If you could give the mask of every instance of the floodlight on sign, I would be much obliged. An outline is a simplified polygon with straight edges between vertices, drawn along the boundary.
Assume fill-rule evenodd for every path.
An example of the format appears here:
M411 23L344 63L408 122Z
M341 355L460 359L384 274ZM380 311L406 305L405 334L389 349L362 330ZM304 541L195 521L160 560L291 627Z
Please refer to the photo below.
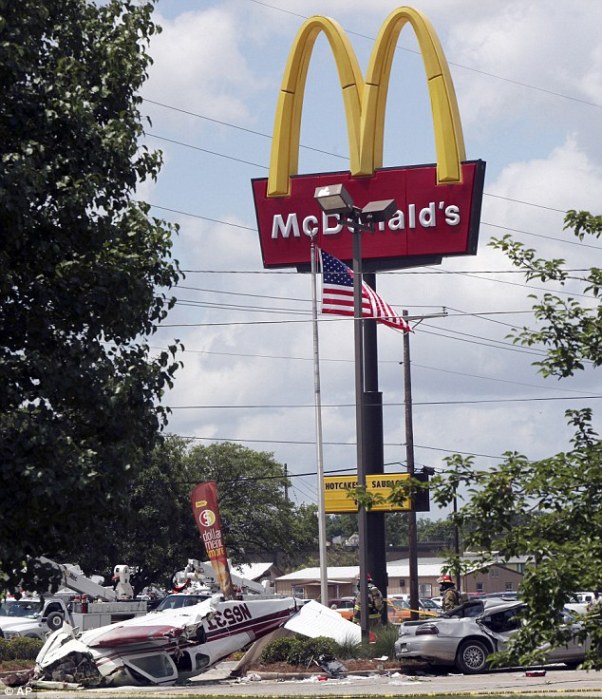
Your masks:
M323 211L328 214L333 214L350 215L354 209L354 204L352 198L345 188L343 184L335 184L333 185L316 187L314 197L318 202Z
M397 206L394 199L390 199L388 200L384 200L369 202L361 211L361 219L364 224L372 224L385 221L391 218L397 211Z

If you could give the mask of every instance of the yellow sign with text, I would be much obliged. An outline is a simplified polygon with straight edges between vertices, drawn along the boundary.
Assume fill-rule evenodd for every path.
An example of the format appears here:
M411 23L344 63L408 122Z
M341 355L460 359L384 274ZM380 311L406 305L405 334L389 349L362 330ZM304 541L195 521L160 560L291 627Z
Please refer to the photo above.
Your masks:
M357 488L358 482L356 476L337 476L333 477L325 477L323 484L325 513L356 513L358 509L357 501L349 494ZM410 478L409 473L402 473L388 474L374 474L366 476L366 490L368 494L382 498L380 502L376 503L370 508L370 512L383 512L406 511L411 510L411 502L409 498L401 505L394 505L388 501L393 485L399 482Z

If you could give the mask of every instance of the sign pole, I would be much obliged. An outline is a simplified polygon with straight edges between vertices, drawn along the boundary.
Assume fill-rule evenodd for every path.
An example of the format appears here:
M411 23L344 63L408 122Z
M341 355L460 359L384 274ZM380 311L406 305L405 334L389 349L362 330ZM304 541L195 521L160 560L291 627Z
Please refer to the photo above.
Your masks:
M403 333L404 393L405 417L406 459L408 475L413 478L415 470L414 463L413 423L412 406L409 333ZM416 511L413 506L408 513L408 540L410 599L411 619L418 619L417 611L419 607L418 580ZM405 309L402 314L406 321L408 314Z
M361 228L360 214L355 210L352 218L353 240L354 339L355 353L356 434L357 474L358 488L366 488L366 469L364 449L364 364L362 290ZM368 593L368 573L367 569L368 555L367 526L367 512L365 506L360 503L358 511L359 559L359 575L361 611L360 618L362 641L369 642Z
M312 308L313 338L314 390L316 447L318 498L318 523L321 603L328 606L329 597L328 592L328 579L324 490L323 443L321 409L321 393L319 363L319 344L317 314L317 286L316 282L317 272L316 258L318 253L315 243L315 236L311 236L311 243Z

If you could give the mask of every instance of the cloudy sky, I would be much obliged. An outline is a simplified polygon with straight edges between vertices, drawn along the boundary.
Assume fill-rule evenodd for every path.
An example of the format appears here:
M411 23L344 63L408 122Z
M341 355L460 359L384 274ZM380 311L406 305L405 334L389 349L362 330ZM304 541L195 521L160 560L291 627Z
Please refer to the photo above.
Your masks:
M573 270L599 263L602 242L588 240L580 244L562 228L566 209L584 209L601 214L602 196L602 4L596 0L530 0L445 0L422 0L411 5L425 13L438 32L455 84L469 159L484 159L487 167L477 256L444 259L442 265L378 274L378 292L400 313L404 308L412 315L448 314L420 322L411 338L415 465L444 469L444 458L455 452L474 455L478 466L492 466L507 449L536 459L567 448L570 434L563 413L569 407L597 406L601 395L600 375L591 369L570 380L542 379L533 366L539 350L514 347L507 337L512 328L532 323L530 294L541 294L541 285L528 285L487 242L508 232L543 256L564 258ZM139 196L153 205L153 214L181 225L174 252L187 276L177 289L178 305L151 342L158 350L177 338L185 344L184 367L165 402L174 409L168 431L205 445L229 440L271 454L288 468L296 502L317 502L310 277L291 270L263 270L250 180L267 176L275 105L290 46L305 18L319 13L336 19L346 29L363 71L383 19L399 5L391 0L219 0L158 0L155 18L164 30L150 45L154 63L144 92L143 112L149 117L147 144L164 152L165 165L157 183L143 187ZM355 467L353 320L326 316L318 321L325 474L352 473ZM405 27L398 44L391 77L385 135L385 167L435 162L430 109L421 60L410 27ZM311 61L301 131L300 174L348 169L347 135L335 64L321 36ZM386 471L405 469L405 447L401 334L384 326L378 329L379 378L384 404Z

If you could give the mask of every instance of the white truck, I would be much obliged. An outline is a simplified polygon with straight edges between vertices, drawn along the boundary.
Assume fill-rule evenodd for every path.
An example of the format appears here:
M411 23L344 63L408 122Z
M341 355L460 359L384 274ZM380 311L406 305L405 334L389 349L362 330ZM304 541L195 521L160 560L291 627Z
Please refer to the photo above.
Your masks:
M39 597L24 597L19 600L5 599L0 606L0 637L11 638L20 636L44 639L53 631L60 629L65 621L83 631L147 614L147 602L133 600L133 591L129 581L130 573L128 566L123 565L115 566L113 578L116 583L115 587L105 587L86 577L79 567L58 564L46 558L39 558L42 562L55 566L62 572L62 586L76 593L76 598L70 602L59 596Z
M43 600L36 597L24 597L18 600L14 599L7 599L0 603L0 637L9 639L21 636L44 640L51 631L61 627L64 619L69 617L68 603L62 598L47 598Z
M188 582L206 586L208 592L219 590L219 585L215 575L214 569L209 561L202 562L196 559L188 559L188 563L185 569L176 573L176 588L185 589ZM232 569L230 573L233 584L237 587L239 592L244 596L250 596L256 598L259 596L265 598L274 596L273 589L269 581L257 582L236 574Z

